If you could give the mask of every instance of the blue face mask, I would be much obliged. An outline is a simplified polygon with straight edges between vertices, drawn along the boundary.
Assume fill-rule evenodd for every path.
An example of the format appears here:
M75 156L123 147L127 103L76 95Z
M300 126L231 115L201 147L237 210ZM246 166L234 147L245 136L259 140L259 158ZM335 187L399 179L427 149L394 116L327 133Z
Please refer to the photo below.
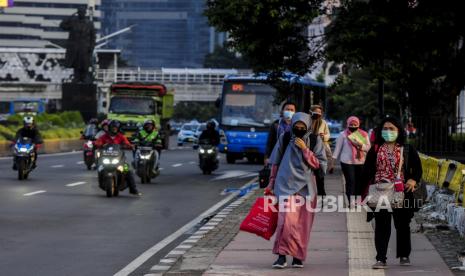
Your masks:
M290 118L291 120L295 112L289 111L288 112L287 110L283 112L283 115L284 119L290 120Z
M382 138L387 142L392 142L396 141L398 137L398 133L397 131L383 130L382 131Z

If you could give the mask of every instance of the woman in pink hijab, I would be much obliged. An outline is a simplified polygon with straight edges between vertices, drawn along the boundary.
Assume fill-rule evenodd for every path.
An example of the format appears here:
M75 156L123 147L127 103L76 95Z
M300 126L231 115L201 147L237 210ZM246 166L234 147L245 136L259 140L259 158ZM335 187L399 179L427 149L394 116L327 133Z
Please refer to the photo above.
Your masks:
M350 202L350 196L360 196L362 192L361 189L361 176L366 156L366 154L370 148L370 140L368 134L360 128L360 121L356 116L352 116L347 119L347 129L343 131L336 141L336 146L333 155L333 159L335 160L339 159L341 163L341 167L343 172L346 184L346 194Z

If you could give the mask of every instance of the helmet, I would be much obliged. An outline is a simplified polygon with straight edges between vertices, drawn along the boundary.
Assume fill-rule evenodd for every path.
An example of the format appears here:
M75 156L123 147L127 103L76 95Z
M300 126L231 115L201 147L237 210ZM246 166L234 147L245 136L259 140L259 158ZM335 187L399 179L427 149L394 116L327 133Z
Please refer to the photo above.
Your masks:
M98 123L98 119L94 118L93 118L89 120L89 124L92 124L97 125Z
M110 124L110 120L108 119L106 119L102 121L101 124L102 128L104 126L108 126Z
M120 131L121 124L120 122L116 120L112 120L109 124L109 130L110 134L115 135Z
M151 119L148 119L144 121L143 126L144 130L148 131L152 131L155 127L155 121ZM152 125L152 128L150 129L149 130L149 125Z
M27 116L23 118L23 120L24 126L28 127L32 127L34 122L34 118L31 116Z
M216 125L216 123L212 121L208 121L207 125L207 129L215 129Z

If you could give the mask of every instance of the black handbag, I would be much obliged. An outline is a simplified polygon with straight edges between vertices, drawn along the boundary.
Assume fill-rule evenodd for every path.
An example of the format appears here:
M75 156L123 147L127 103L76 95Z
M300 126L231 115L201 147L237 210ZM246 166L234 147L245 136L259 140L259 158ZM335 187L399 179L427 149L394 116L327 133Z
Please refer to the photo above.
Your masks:
M271 173L271 168L269 165L265 165L263 169L259 171L259 187L261 188L265 188L268 186Z

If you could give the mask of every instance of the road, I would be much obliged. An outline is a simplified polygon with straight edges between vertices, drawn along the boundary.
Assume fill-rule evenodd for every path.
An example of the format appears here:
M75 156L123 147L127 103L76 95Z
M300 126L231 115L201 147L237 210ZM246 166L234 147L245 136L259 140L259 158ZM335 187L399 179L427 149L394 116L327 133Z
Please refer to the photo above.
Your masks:
M194 150L186 148L162 152L161 175L151 184L143 184L137 179L139 189L144 195L140 198L130 195L126 189L119 198L106 198L104 192L97 187L96 171L87 171L81 162L82 158L81 153L76 153L63 155L39 156L38 167L26 181L18 182L10 159L0 159L0 269L2 275L112 275L124 267L146 250L180 228L226 196L220 194L225 188L241 186L253 177L260 167L244 161L234 165L227 165L222 156L219 170L208 176L202 175L197 165L197 156ZM156 255L145 265L156 263L156 259L162 257L160 251L160 256ZM140 268L140 273L148 271ZM139 270L131 275L139 275Z

